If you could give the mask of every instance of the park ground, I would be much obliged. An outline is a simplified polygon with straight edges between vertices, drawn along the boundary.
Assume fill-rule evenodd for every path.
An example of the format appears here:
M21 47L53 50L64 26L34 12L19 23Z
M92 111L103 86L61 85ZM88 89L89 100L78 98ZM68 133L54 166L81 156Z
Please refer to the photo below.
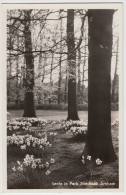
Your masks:
M118 188L119 186L118 175L119 177L118 170L118 159L114 162L107 164L103 164L102 166L92 167L83 165L80 158L85 144L85 140L78 140L72 137L72 135L66 134L60 127L60 121L67 118L67 111L45 111L37 110L37 116L40 118L50 120L58 120L58 123L48 125L40 131L47 132L56 132L57 134L52 141L52 147L48 151L48 156L55 158L55 163L53 166L51 174L43 178L43 181L37 183L37 182L32 183L28 184L23 177L18 175L12 171L12 167L14 163L18 160L18 156L11 155L11 153L8 154L8 188L11 189L31 189L29 188L38 189L63 189L68 188L73 189L80 188L78 189L107 188ZM112 128L112 136L114 148L118 158L118 127L116 126ZM14 118L22 116L23 112L22 110L9 110L9 118ZM87 111L80 111L79 114L80 119L87 120ZM112 117L112 122L118 119L118 111L113 111L111 115Z

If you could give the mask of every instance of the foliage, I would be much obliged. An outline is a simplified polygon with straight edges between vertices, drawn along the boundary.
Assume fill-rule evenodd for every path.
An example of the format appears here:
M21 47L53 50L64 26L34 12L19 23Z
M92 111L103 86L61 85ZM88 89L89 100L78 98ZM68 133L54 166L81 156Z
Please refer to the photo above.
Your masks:
M17 118L10 120L7 121L7 130L8 134L18 131L30 131L31 129L31 127L39 127L44 128L47 123L47 121L43 119L36 118L32 118L20 117L22 118Z
M23 117L19 118L14 119L18 122L22 122L31 123L29 124L33 127L37 127L35 126L39 127L42 127L46 125L47 121L43 119L37 118L33 118L29 117L31 118L26 117Z
M75 121L69 120L71 121L63 121L62 123L62 127L66 132L66 133L74 135L72 136L75 137L80 138L80 139L84 137L85 138L87 131L87 122L81 120L81 121L79 120Z
M27 121L23 121L21 120L19 121L15 119L13 120L11 120L7 121L7 131L18 131L19 130L28 131L31 126L31 123Z
M67 131L72 127L80 127L87 126L87 122L86 122L82 120L71 120L67 121L64 121L62 127Z
M80 139L83 135L85 138L85 136L87 132L87 127L82 126L78 127L73 126L71 127L70 128L67 133L72 133L72 135L76 137L80 137Z
M39 139L41 138L33 137L33 136L28 134L26 135L17 135L13 134L12 136L8 136L7 139L8 151L11 151L11 153L16 152L18 154L19 151L19 154L33 154L37 156L42 156L44 151L47 147L51 147L51 143L48 141L47 136L43 136L43 138Z
M26 154L25 158L21 161L17 161L17 163L12 167L13 173L14 171L17 175L18 172L22 174L24 177L27 183L31 184L32 182L36 182L36 181L41 183L43 181L43 177L48 175L51 174L51 167L53 163L54 165L55 161L52 157L49 162L42 158L36 158L32 155Z

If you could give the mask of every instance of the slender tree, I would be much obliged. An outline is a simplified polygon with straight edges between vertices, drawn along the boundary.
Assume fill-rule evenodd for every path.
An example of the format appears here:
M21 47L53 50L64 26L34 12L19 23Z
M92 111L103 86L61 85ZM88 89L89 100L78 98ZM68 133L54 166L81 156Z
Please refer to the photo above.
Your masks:
M18 106L19 102L19 97L20 99L19 90L19 72L18 74L19 70L19 57L17 54L16 59L16 76L17 74L16 81L16 103ZM17 46L19 46L19 36L17 36Z
M75 48L74 31L74 10L72 9L68 9L67 14L67 38L68 56L68 69L69 73L68 80L68 116L67 120L77 120L79 119L77 111L76 91L76 52Z
M45 71L47 60L47 54L45 53L44 52L43 57L44 59L42 65L42 81L41 79L42 83L44 83L45 75Z
M62 103L61 102L61 89L62 75L62 65L61 67L62 63L62 42L60 42L60 50L59 65L59 72L58 87L58 104ZM60 10L59 14L60 16L60 40L62 40L63 29L62 24L62 11L64 10Z
M81 91L81 72L80 68L81 64L81 55L80 46L78 49L78 67L77 65L78 71L78 86L77 90L78 94L78 101L79 99L78 103L80 103Z
M64 102L66 105L67 101L67 95L68 81L68 76L67 63L66 65L65 78L65 82L64 95Z
M53 74L52 76L53 70L53 65L54 57L54 53L52 53L51 63L50 74L50 85L52 88L53 84L53 77L52 79Z
M88 124L87 141L84 153L86 155L88 154L92 156L93 159L100 158L104 162L110 162L115 160L116 158L114 151L112 142L111 129L111 67L112 45L112 26L113 16L114 10L89 10L88 13L89 37L89 56L88 79Z
M25 88L24 108L24 112L23 116L26 117L34 117L36 116L35 112L34 99L34 91L33 93L34 87L34 58L32 52L32 47L31 30L30 31L31 24L31 14L32 10L24 10L24 33L25 51L25 55L26 71Z

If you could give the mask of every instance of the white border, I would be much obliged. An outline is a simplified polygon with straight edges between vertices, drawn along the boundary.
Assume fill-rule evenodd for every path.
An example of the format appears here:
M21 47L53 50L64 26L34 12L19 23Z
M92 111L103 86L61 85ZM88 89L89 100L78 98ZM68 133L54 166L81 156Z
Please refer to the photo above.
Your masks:
M116 0L112 1L107 0L103 2L99 1L91 0L87 1L81 0L79 2L72 0L74 1L69 1L65 0L60 3L62 4L56 4L60 2L55 0L45 1L40 1L20 0L16 1L6 0L7 1L3 0L0 2L3 3L0 8L0 16L1 16L6 13L4 12L8 7L14 9L14 8L27 9L29 6L35 8L39 8L40 10L40 6L45 7L45 9L50 6L54 6L56 10L57 9L61 7L64 8L67 6L67 8L82 8L81 2L82 3L87 3L85 4L84 5L84 9L93 7L93 9L97 8L105 8L109 9L113 8L113 5L118 7L119 3L123 3L123 6L126 12L126 2L124 1L120 1ZM1 49L2 57L0 60L1 69L0 74L0 105L2 112L0 112L0 129L2 129L2 131L0 135L1 139L0 146L0 154L3 154L2 159L4 159L2 167L0 163L0 169L4 172L1 175L1 180L3 175L5 176L6 174L6 165L4 164L4 160L6 163L6 155L5 157L6 151L6 98L6 63L5 59L6 53L6 27L5 29L6 22L6 18L4 17L5 18L0 17L0 22L2 29L1 35L0 38L0 42L2 46L0 49ZM126 69L124 65L124 62L126 62L126 58L124 52L123 53L125 46L126 41L124 35L124 31L126 34L126 30L124 29L122 37L122 40L120 40L120 43L124 40L123 46L121 43L120 46L120 51L121 55L119 61L120 61L120 65L123 64L123 71L121 68L121 73L122 77L120 77L120 114L121 112L120 118L121 124L120 129L124 129L119 132L119 136L121 139L119 146L120 152L120 159L123 159L119 164L123 164L120 169L121 176L122 176L124 169L124 158L125 158L126 161L126 156L124 157L124 145L125 141L123 138L125 137L124 134L126 135L124 127L126 127L124 123L123 122L124 114L123 116L124 110L123 108L123 112L122 114L123 103L124 105L124 100L126 97L126 92L125 92L122 97L122 94L124 90L125 81L125 77L124 73L126 72ZM58 189L44 190L45 189L38 190L40 189L34 190L6 190L5 183L5 177L4 179L4 188L2 188L2 192L10 192L15 193L19 192L25 194L26 192L35 193L37 192L42 193L46 193L50 194L59 193L69 192L76 193L95 192L105 194L102 192L110 192L110 194L112 194L119 191L120 190L110 189L86 189L80 190L82 189L71 190L73 189L67 190L63 189L57 190ZM121 25L121 29L120 33L122 34L122 26L124 26L124 22L125 21L120 18ZM22 3L20 4L4 4L6 3ZM124 12L123 18L126 17L126 13ZM40 5L36 3L45 3ZM21 4L23 3L31 3L29 4ZM117 4L113 3L111 2L117 2ZM108 1L108 5L104 4L105 3L107 3ZM94 3L89 5L88 3ZM1 183L0 188L1 190L1 185L3 186ZM120 182L123 184L123 181ZM122 186L120 186L121 188L122 190ZM35 4L30 4L33 3ZM125 171L126 173L126 168Z

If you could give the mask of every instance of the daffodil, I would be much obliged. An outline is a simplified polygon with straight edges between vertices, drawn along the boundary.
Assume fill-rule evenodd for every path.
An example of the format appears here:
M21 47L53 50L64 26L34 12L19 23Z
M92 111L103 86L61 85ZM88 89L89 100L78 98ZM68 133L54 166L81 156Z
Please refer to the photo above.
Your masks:
M104 162L98 158L96 160L96 165L98 165L98 166L102 164Z

